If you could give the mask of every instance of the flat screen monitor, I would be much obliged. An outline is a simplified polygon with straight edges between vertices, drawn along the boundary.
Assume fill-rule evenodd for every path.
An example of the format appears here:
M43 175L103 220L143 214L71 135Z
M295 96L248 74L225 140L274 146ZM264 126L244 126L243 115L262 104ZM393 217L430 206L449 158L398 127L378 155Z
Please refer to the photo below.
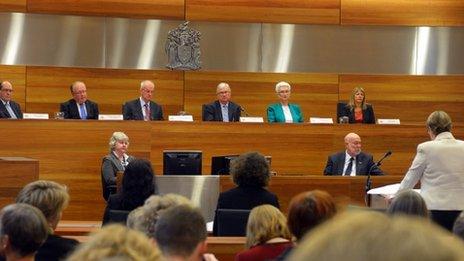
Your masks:
M211 171L211 175L229 175L230 173L230 165L231 161L238 157L240 155L225 155L223 156L213 156L212 158ZM269 169L271 166L271 161L272 157L270 156L265 156L266 159L269 165Z
M164 150L163 153L163 175L202 175L202 151L190 150Z

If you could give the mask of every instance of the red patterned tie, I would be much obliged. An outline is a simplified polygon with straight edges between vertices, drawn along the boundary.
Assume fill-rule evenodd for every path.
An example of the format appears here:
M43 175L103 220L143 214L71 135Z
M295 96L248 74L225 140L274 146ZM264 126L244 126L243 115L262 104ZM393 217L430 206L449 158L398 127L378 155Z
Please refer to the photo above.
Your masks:
M144 105L145 109L145 116L144 120L146 121L149 121L150 119L150 108L148 103L147 103Z

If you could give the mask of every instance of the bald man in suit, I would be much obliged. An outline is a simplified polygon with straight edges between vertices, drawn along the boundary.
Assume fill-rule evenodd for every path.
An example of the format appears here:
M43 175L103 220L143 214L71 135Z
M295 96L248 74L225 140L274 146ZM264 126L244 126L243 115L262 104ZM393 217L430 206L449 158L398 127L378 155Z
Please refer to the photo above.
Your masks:
M11 83L7 81L5 81L0 84L0 118L21 119L23 118L23 114L21 110L20 105L12 100L13 88Z

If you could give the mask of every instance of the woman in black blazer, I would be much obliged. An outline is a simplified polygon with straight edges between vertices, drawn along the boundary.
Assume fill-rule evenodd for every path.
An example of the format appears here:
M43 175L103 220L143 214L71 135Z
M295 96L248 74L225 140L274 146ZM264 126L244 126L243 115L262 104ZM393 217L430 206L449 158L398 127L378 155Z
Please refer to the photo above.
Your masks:
M338 118L345 116L348 117L349 123L358 123L375 124L375 117L372 105L365 103L365 92L363 88L359 87L354 87L349 103L344 106L339 113Z

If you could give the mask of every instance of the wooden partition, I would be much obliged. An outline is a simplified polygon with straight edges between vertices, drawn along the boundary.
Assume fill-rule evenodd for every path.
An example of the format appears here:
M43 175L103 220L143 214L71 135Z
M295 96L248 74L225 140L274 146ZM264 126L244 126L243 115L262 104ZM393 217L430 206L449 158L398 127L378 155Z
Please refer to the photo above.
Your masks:
M3 12L26 12L27 10L27 0L0 0L0 10Z
M444 110L450 115L454 122L464 122L464 90L462 87L464 84L464 76L410 76L388 75L341 75L339 92L340 100L348 100L354 87L359 86L363 87L366 92L366 98L369 103L373 104L375 110L376 118L398 118L403 122L423 124L430 113L436 110Z
M27 184L31 182L39 179L39 164L38 160L29 158L19 157L3 157L9 154L0 153L0 174L1 178L0 189L0 206L4 206L13 203L19 191Z
M166 115L175 114L183 108L183 73L180 71L171 71L107 69L85 68L41 67L27 66L27 111L32 112L43 112L51 114L59 110L59 104L71 98L70 87L71 83L78 80L85 82L87 89L88 99L95 101L99 104L100 113L109 114L122 114L122 104L126 101L140 97L140 82L149 79L155 82L156 87L153 100L161 104Z
M393 151L392 156L383 162L382 169L391 176L402 177L407 170L415 154L417 144L429 140L423 125L380 126L352 125L269 124L219 123L195 122L191 123L173 122L110 121L50 120L1 120L2 132L0 136L0 155L9 156L23 156L37 159L40 163L39 178L53 180L67 185L71 195L70 207L64 213L64 220L99 220L102 216L105 203L102 197L100 168L102 159L109 151L108 141L113 131L124 131L130 138L129 153L137 157L150 159L157 174L162 174L162 150L167 149L195 149L203 151L203 174L210 174L211 156L218 155L238 154L248 151L259 151L264 154L272 156L272 170L276 171L278 176L288 177L297 175L308 178L307 184L318 184L307 188L318 188L337 192L337 182L327 178L320 182L313 178L321 177L328 155L344 149L343 138L348 132L356 131L361 136L363 143L363 150L372 153L377 161L388 149ZM462 139L464 132L462 125L455 125L454 130L455 136ZM296 191L288 190L289 194L285 197L291 197ZM282 185L282 193L286 190Z

